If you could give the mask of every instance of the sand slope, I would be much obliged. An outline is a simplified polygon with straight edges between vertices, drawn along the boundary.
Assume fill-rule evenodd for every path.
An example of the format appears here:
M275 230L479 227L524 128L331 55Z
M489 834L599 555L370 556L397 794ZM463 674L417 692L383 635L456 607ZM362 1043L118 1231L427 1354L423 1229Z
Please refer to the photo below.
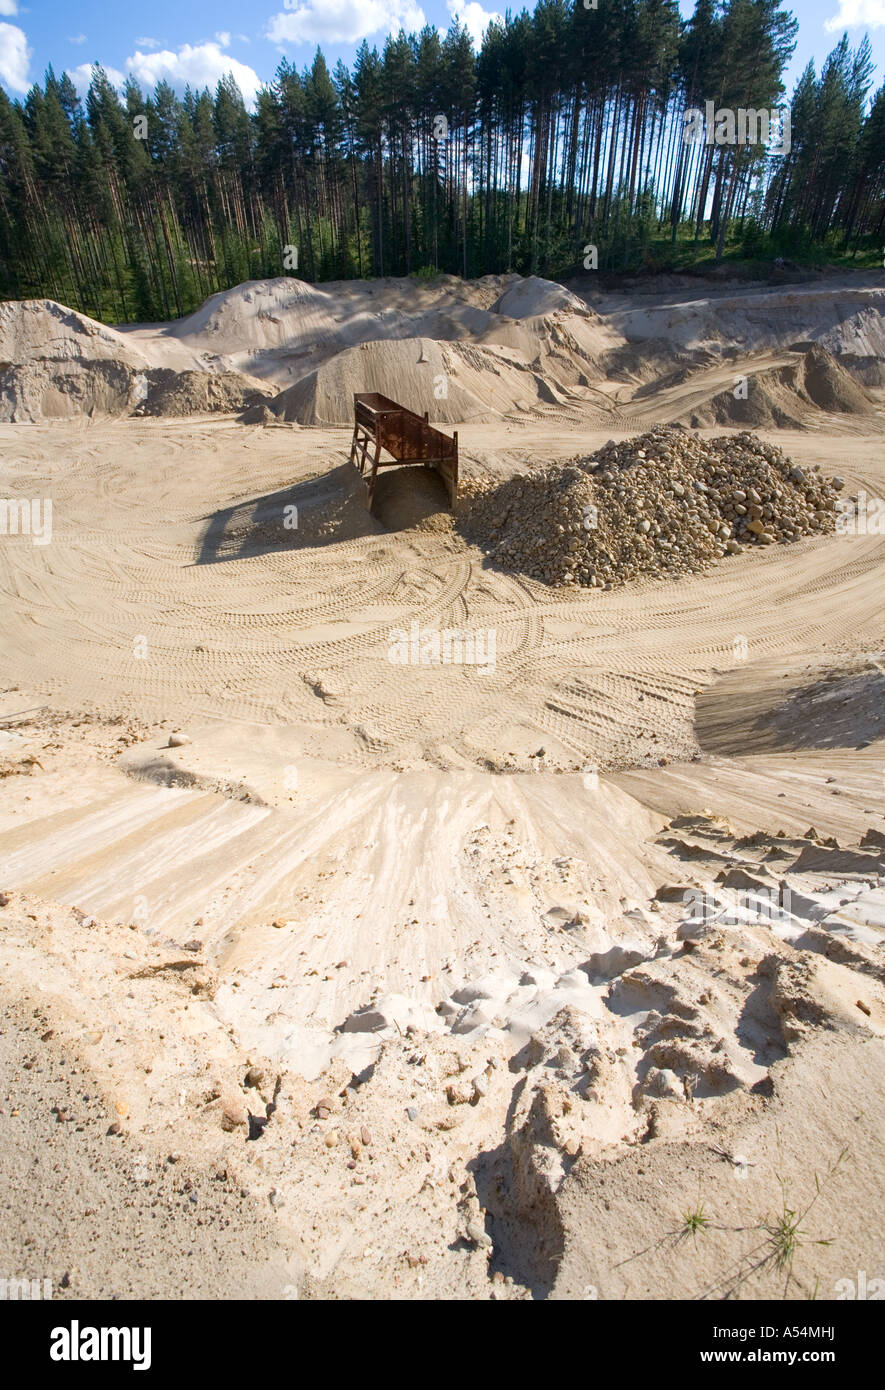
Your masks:
M862 321L865 335L878 344L872 351L880 352L885 291L879 278L865 273L854 275L832 273L803 285L739 285L720 287L688 279L679 288L659 293L652 283L649 292L618 295L599 291L591 276L581 277L580 288L588 303L631 343L666 340L673 349L705 349L722 356L731 348L745 353L765 348L786 347L796 341L830 336L827 347L844 344L848 351Z
M0 304L0 419L25 421L76 415L127 414L140 398L138 373L148 365L137 345L95 321L46 299Z
M0 304L0 419L19 423L80 416L95 418L135 414L172 415L238 411L262 394L261 383L232 371L207 372L206 365L193 362L191 371L155 364L156 353L152 348L50 300Z
M877 414L875 402L843 365L842 361L817 343L796 363L778 367L761 368L742 386L717 393L706 403L691 410L686 422L696 428L718 423L738 426L800 428L821 412L873 417Z
M482 348L456 344L444 345L427 338L365 344L345 350L269 402L269 409L279 418L306 424L346 425L353 420L353 395L359 391L375 391L392 396L400 403L435 422L450 423L487 420L514 410L530 411L541 402L554 403L561 398L554 387L526 363L515 351L504 348Z

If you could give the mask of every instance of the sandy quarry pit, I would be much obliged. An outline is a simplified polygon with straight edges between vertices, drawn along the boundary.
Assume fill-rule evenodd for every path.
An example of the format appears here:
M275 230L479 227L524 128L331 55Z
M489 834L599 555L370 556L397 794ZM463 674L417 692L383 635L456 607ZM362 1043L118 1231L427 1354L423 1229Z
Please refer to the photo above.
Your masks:
M683 580L645 580L610 592L552 588L490 564L439 504L432 479L385 477L371 518L347 463L348 428L190 418L95 418L0 424L6 495L53 498L52 544L7 536L1 548L3 679L0 707L0 1114L7 1190L17 1218L0 1229L0 1268L43 1262L60 1296L449 1297L834 1297L838 1279L884 1276L882 1215L885 877L885 535L825 535L748 551ZM575 404L459 424L464 470L490 479L583 454L684 413L684 382L640 397L618 423ZM804 468L842 476L848 492L885 496L881 411L872 387L870 416L818 413L798 430L759 430ZM493 669L391 665L390 632L412 624L496 630ZM809 1201L818 1176L824 1185L791 1271L777 1265L765 1230L784 1200ZM732 359L689 388L708 402L735 374ZM682 1220L701 1202L717 1229L686 1238ZM269 381L246 356L223 367ZM280 528L282 507L298 505L298 530Z

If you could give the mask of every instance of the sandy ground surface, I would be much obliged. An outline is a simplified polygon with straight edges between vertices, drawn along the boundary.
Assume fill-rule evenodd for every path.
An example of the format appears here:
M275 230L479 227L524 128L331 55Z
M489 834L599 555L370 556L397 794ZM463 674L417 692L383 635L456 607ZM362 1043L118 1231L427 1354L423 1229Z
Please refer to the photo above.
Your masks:
M838 1297L839 1281L885 1276L882 1212L885 876L885 535L830 535L727 558L703 575L604 592L555 589L496 569L457 532L434 477L384 475L372 517L348 462L349 430L198 418L0 424L5 494L53 499L52 543L7 535L0 548L3 689L0 695L0 1155L5 1185L0 1270L53 1281L56 1297ZM495 477L580 453L684 412L686 390L706 399L735 375L732 360L628 402L557 406L461 427L462 469ZM881 419L818 415L805 429L768 435L800 464L843 475L849 492L885 493ZM478 666L393 665L390 634L412 626L495 631L494 660Z

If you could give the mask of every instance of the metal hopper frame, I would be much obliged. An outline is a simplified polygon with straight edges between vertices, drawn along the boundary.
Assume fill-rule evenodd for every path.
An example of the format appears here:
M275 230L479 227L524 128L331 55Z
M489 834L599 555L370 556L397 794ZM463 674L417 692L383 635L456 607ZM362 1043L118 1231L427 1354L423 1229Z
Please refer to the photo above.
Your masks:
M367 501L370 511L373 504L377 474L379 468L409 465L419 465L435 469L443 478L453 510L456 502L458 482L458 432L451 437L445 435L428 423L428 413L421 416L379 393L354 393L354 428L349 460L356 465L367 486ZM381 458L382 450L390 455L391 459Z

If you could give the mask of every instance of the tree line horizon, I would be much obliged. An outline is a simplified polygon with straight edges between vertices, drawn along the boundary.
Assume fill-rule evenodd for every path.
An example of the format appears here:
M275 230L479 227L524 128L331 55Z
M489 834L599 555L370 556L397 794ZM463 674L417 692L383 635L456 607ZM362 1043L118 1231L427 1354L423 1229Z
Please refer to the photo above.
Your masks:
M450 273L469 278L512 271L558 277L592 265L608 272L667 269L705 256L880 256L885 219L885 83L872 93L873 62L867 37L853 50L844 35L820 70L809 63L788 99L782 75L794 50L799 23L778 0L699 0L685 21L675 0L598 0L596 9L563 0L539 0L537 7L490 24L477 53L462 25L388 37L381 51L362 42L350 67L340 60L331 73L320 49L301 73L284 58L249 110L232 76L181 97L164 81L146 95L131 77L120 95L98 64L84 101L68 75L49 70L21 101L0 92L0 294L7 299L48 297L107 322L163 321L190 313L211 294L250 279L296 274L309 281ZM718 110L790 108L789 149L685 139L685 111L712 102Z

